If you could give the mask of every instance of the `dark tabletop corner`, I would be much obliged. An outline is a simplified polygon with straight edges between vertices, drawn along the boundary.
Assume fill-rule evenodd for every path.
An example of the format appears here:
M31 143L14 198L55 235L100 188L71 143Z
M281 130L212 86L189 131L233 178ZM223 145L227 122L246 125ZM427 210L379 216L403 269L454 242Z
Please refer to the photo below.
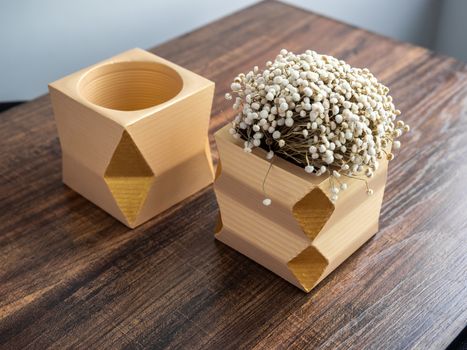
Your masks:
M22 104L26 102L24 101L11 101L7 102L0 102L0 113L5 111L9 109Z

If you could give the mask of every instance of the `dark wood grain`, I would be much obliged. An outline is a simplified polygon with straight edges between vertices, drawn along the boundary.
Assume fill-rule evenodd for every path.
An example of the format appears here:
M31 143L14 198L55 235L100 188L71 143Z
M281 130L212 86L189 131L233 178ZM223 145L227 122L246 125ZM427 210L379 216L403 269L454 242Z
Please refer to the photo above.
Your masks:
M135 230L130 230L62 184L59 142L48 95L0 114L0 347L5 349L44 348L148 348L231 349L245 348L372 349L443 349L461 331L467 320L466 290L467 251L467 67L454 59L437 55L425 49L387 39L274 1L259 4L153 49L152 51L215 81L217 85L210 130L214 132L234 116L223 96L235 74L268 61L283 47L299 52L309 48L340 57L353 65L370 68L381 81L390 86L394 99L414 131L403 139L403 151L391 165L378 234L308 295L212 238L218 211L212 188L207 188Z

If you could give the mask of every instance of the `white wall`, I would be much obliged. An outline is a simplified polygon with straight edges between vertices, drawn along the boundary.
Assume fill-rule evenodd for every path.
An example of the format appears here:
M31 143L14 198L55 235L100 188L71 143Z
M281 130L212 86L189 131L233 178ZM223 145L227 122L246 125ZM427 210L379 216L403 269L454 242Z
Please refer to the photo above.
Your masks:
M467 0L444 0L440 18L439 29L437 36L436 47L437 50L451 56L453 56L467 62Z
M438 13L443 1L435 0L285 0L285 2L299 6L313 11L380 34L395 38L402 41L406 41L429 47L433 44L437 26L437 21Z
M31 99L46 92L48 83L68 74L132 47L149 48L251 4L256 0L238 0L232 1L210 0L33 0L0 0L0 101L10 101Z
M98 0L0 0L0 102L31 99L46 92L48 83L77 70L132 47L149 48L256 2L255 0ZM442 51L467 60L467 31L465 18L467 17L467 0L285 0L288 2L378 33L432 48L439 47ZM438 25L438 16L441 21Z

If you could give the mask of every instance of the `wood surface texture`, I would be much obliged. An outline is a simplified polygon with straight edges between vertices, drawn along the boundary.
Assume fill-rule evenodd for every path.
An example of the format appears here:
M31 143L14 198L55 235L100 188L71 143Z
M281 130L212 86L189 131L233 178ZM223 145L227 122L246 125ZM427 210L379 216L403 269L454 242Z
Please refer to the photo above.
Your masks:
M261 3L155 48L153 52L214 81L216 88L210 127L213 156L217 158L211 134L231 119L234 113L223 97L236 73L264 63L284 47L296 52L310 49L337 56L356 66L366 66L387 86L413 131L403 138L403 151L390 165L378 233L308 295L254 262L214 239L213 233L218 219L218 209L212 187L203 190L134 230L129 229L63 184L61 180L61 154L49 96L44 96L0 114L0 349L84 348L269 349L275 348L342 349L444 349L456 336L467 322L466 259L467 213L467 69L465 64L418 47L395 41L277 2Z

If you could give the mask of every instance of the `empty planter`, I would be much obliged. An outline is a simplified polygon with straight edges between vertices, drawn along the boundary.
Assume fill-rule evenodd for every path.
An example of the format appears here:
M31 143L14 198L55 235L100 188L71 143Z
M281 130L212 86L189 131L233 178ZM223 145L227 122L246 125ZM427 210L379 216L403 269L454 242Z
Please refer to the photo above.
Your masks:
M213 182L213 173L208 136L208 128L214 88L214 83L171 62L140 49L133 49L61 79L49 85L50 92L62 150L63 162L63 182L128 226L135 227Z

